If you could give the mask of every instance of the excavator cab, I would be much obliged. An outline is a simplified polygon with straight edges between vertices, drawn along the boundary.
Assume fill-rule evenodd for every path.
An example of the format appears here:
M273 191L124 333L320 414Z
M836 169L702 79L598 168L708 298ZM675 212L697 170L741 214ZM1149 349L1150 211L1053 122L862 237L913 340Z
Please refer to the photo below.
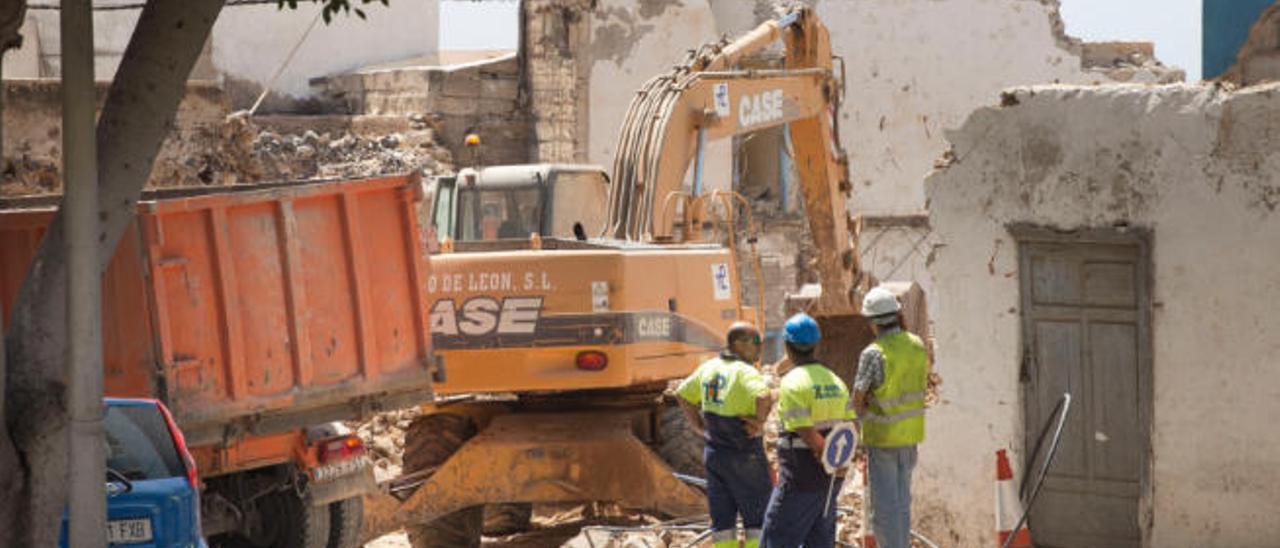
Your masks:
M603 169L592 165L533 164L461 169L457 175L438 177L427 183L428 202L430 206L428 224L439 241L447 237L459 245L475 242L527 241L534 233L545 239L582 240L601 233L606 215L609 180Z

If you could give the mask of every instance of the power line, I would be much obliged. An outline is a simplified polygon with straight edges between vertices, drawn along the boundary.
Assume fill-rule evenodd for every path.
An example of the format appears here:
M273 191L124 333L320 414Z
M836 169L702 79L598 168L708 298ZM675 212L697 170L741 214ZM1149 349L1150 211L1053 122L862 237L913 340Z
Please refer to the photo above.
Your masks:
M114 11L137 10L141 9L146 5L146 1L126 4L98 5L93 7L93 11ZM280 5L280 0L227 0L225 6L258 5L271 4L276 5ZM38 10L61 11L60 4L29 4L26 9L33 10Z
M115 11L138 10L144 7L147 2L137 2L126 4L104 5L93 6L93 11ZM282 5L281 0L227 0L225 6L262 5L267 4ZM26 9L34 10L60 11L60 4L29 4ZM443 0L454 3L513 3L519 0Z

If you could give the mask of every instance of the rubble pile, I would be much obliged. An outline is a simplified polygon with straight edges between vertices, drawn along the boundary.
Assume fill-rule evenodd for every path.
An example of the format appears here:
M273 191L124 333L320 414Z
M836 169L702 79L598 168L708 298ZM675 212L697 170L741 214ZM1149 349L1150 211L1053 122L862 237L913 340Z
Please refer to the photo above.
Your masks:
M378 414L363 422L350 422L346 424L355 431L365 443L369 456L373 460L375 476L378 482L392 479L400 475L403 464L403 452L405 444L405 434L410 424L420 413L419 408L411 408Z
M262 181L321 178L348 178L420 170L430 174L452 170L450 152L437 144L435 130L422 117L414 117L407 132L378 135L356 135L346 131L339 135L308 130L301 134L280 134L267 130L260 130L248 121L229 120L231 137L226 141L233 146L218 157L206 158L206 167L228 159L234 160L230 167L252 174Z
M217 123L192 124L178 128L162 146L147 184L148 188L219 186L327 178L350 178L415 171L431 174L453 171L451 153L439 143L433 121L421 115L410 116L398 131L382 133L359 133L345 130L333 132L305 130L298 133L280 132L261 127L249 116L238 112ZM40 155L24 149L7 156L0 172L0 197L58 193L61 189L60 156Z

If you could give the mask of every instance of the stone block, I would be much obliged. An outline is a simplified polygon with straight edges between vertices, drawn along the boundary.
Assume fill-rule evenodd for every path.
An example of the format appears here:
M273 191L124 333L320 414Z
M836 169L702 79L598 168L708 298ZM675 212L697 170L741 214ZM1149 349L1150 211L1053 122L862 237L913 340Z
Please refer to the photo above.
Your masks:
M444 72L440 73L443 77L439 79L440 87L435 86L435 79L433 78L431 90L435 93L437 89L443 95L463 97L474 96L481 94L481 84L478 72L474 70L460 70L458 71Z
M480 91L480 95L486 98L492 99L515 100L518 96L519 90L518 81L515 79L504 78L500 79L496 78L487 78L479 81Z

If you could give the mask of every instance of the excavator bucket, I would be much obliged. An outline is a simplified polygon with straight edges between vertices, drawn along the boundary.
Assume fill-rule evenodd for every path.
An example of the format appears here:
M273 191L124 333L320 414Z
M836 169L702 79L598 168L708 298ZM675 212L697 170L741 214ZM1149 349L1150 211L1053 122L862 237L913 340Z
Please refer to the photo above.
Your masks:
M623 506L670 516L698 515L706 512L705 497L677 478L659 456L632 434L632 414L624 412L587 412L581 413L520 413L498 416L430 475L412 495L398 505L390 495L380 495L370 513L372 518L365 528L366 538L412 523L425 523L463 508L481 504L501 502L530 502L535 503L603 501L617 502Z
M814 309L819 300L821 290L815 285L808 285L799 294L789 294L786 298L786 308L788 315L807 310L817 320L822 331L822 341L818 348L817 357L841 377L847 384L852 385L856 372L861 351L874 340L875 336L867 319L859 314L826 314ZM889 289L897 296L902 307L904 328L922 338L931 349L927 308L924 291L917 282L893 281L880 284Z

